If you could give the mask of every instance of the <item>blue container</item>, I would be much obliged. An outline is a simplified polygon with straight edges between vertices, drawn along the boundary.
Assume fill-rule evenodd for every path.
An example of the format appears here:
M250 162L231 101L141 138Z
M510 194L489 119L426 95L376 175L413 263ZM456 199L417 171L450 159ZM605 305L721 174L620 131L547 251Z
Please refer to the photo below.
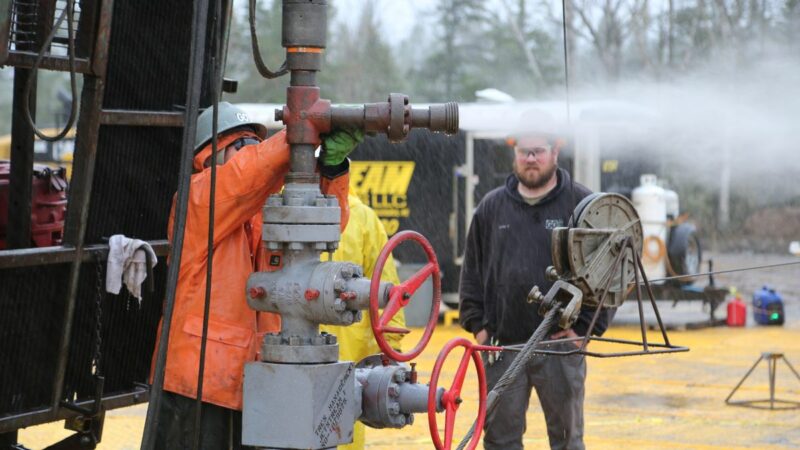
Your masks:
M753 294L753 312L755 323L763 325L783 325L785 320L784 313L784 306L782 298L774 289L764 286L761 290L757 291Z

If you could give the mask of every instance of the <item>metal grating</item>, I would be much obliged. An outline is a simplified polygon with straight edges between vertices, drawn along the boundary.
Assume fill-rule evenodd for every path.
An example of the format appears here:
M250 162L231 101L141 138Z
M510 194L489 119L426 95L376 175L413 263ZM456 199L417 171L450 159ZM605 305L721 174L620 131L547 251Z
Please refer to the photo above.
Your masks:
M0 270L0 303L2 310L0 317L0 360L3 368L0 372L0 417L46 407L50 405L59 342L62 330L65 290L69 272L69 264L54 265Z
M13 50L20 49L28 50L37 44L36 28L38 23L39 9L39 4L38 0L13 0L11 11L10 38L8 42L9 49Z
M149 240L166 238L168 214L177 185L177 177L182 130L177 128L103 126L100 130L100 135L86 239L87 244L104 243L104 239L119 233L132 237Z
M36 0L13 0L11 10L10 38L8 42L9 50L24 50L28 51L32 49L39 50L45 36L37 36L38 30L42 28L39 19L45 13L40 8L40 2ZM68 31L69 21L66 17L55 31L55 35L48 50L46 51L45 56L66 56L68 49ZM48 33L56 24L58 19L65 10L68 4L67 0L55 0L53 17L49 22ZM73 35L77 36L77 31L82 12L81 1L69 0L74 3L72 25Z
M101 297L102 318L101 323L101 360L100 371L105 378L104 395L132 391L137 383L147 383L151 357L155 343L155 330L161 314L161 299L166 279L166 261L162 258L154 270L155 282L155 292L150 293L143 289L142 305L123 288L119 295L108 294L102 288ZM87 263L82 266L80 286L73 325L69 357L64 388L64 398L75 401L90 400L94 394L94 380L92 376L92 365L95 349L96 305L98 272L101 287L104 288L105 272L105 263L101 262L99 271L96 263Z

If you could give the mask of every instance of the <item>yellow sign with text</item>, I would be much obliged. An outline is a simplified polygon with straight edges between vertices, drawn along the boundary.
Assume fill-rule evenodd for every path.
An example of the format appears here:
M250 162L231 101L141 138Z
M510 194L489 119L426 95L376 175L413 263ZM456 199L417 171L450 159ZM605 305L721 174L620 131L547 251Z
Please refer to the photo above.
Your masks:
M399 219L410 216L407 191L416 165L413 161L357 161L350 164L350 188L361 200L372 208L381 219L387 232L391 236L399 230Z

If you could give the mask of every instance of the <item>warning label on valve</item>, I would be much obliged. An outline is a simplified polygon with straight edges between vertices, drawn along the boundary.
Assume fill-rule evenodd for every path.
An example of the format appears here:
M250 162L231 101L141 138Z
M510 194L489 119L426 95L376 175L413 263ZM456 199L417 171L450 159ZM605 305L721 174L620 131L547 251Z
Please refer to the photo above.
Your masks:
M408 202L408 188L414 172L415 165L414 161L358 161L351 163L350 172L350 188L363 202L371 207L381 219L388 235L394 235L399 229L401 218L409 217L411 212Z

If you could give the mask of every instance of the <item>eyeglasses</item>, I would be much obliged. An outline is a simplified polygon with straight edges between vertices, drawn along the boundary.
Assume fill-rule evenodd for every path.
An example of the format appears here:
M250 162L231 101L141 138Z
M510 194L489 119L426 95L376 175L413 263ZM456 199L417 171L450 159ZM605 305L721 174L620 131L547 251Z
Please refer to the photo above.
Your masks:
M516 155L520 157L527 158L532 156L536 159L540 158L551 151L551 149L548 145L547 147L523 148L515 147L515 151Z
M238 150L245 146L254 144L258 144L260 141L254 138L246 137L238 139L228 146L232 146L237 150Z

